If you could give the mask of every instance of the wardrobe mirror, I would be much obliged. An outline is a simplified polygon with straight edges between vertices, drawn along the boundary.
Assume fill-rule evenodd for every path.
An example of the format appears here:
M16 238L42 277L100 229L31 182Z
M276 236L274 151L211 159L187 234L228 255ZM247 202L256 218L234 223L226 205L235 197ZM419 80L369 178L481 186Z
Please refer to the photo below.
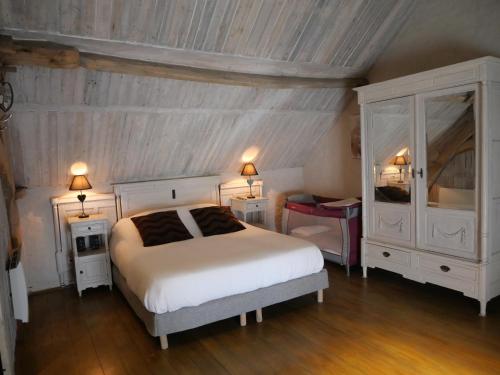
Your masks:
M426 136L427 175L428 206L458 209L473 209L475 197L475 159L476 155L475 144L475 118L474 111L475 91L467 91L460 93L433 97L425 99L425 114Z
M406 97L387 101L374 103L369 105L372 121L371 141L373 146L372 152L375 201L390 203L407 204L411 203L410 180L411 156L410 151L411 129L411 99Z

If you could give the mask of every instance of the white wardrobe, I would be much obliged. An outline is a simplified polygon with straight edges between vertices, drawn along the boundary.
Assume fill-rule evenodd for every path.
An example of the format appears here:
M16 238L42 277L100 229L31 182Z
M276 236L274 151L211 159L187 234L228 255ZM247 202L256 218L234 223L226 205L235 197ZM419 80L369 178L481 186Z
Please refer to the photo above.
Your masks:
M367 269L377 267L398 273L409 279L424 283L431 283L459 291L480 302L480 314L485 316L487 301L500 294L500 59L487 57L358 88L358 100L361 107L363 167L363 221L362 264L364 277L368 276Z

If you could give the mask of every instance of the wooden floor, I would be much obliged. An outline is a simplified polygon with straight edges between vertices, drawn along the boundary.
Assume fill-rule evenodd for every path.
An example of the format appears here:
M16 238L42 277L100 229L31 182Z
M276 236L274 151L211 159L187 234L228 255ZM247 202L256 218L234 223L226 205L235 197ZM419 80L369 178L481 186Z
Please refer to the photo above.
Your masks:
M339 266L328 264L331 287L326 292L324 305L317 304L314 295L305 296L286 303L264 309L264 322L256 325L254 314L248 317L248 325L241 328L237 317L186 332L169 335L169 349L162 352L158 341L148 334L118 291L110 292L104 288L86 291L81 299L72 287L30 297L31 322L20 329L16 360L17 374L195 374L305 373L368 374L500 374L500 297L489 303L487 319L478 317L478 303L455 292L437 287L415 283L384 271L370 271L368 280L363 280L358 269L348 278Z

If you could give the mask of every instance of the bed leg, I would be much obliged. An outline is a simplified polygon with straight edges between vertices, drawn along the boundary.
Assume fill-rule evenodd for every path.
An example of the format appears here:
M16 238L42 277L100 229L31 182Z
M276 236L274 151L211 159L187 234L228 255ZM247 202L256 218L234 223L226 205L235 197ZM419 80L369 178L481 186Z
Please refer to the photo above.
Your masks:
M246 326L246 313L242 313L241 315L240 313L240 326Z
M259 324L260 323L263 321L262 310L261 308L256 310L256 320Z
M321 289L317 291L317 302L319 303L323 303L323 289Z
M348 263L346 266L346 271L347 277L350 277L350 267Z
M168 349L168 342L167 335L162 335L161 337L160 335L160 339L161 349L163 350Z

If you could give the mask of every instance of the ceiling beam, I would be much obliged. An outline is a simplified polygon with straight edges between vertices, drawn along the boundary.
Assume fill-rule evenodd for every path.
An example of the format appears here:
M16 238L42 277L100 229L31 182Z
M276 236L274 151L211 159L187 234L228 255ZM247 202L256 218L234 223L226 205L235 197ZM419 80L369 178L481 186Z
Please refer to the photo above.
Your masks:
M169 79L193 81L228 85L270 88L349 88L362 85L367 83L366 79L360 78L310 78L242 73L167 64L82 52L75 48L51 42L41 41L14 40L4 36L0 40L0 47L5 53L0 59L3 64L14 65L29 65L56 68L71 69L82 67L86 69L139 76L150 76Z
M44 31L45 32L31 31L14 28L0 28L0 34L10 35L16 39L50 41L56 43L75 47L81 52L85 52L129 59L200 68L236 72L268 75L319 78L335 78L358 77L363 76L366 72L364 68L349 66L340 66L310 62L286 61L202 51L195 51L136 42L102 39Z
M268 88L350 88L366 84L366 79L352 78L324 79L265 75L245 73L228 72L217 70L205 69L141 61L87 53L80 53L80 62L81 66L87 69L140 76L150 76L169 79L182 80L240 86L244 86Z
M3 40L0 40L0 49L7 50L6 55L0 58L3 63L9 65L27 65L42 66L50 68L60 68L71 69L80 67L80 57L79 52L76 48L61 45L49 42L35 41L13 41L13 43L3 44Z

